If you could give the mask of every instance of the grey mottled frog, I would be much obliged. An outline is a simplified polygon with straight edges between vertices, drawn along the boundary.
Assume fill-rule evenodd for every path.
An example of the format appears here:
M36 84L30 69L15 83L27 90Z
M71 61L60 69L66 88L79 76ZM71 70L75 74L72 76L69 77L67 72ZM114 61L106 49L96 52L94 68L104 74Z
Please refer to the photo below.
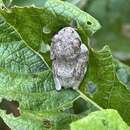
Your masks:
M88 48L83 44L81 39L79 35L74 28L70 27L66 27L62 29L52 38L51 49L52 68L53 69L54 77L55 84L56 90L61 90L62 87L67 88L69 88L78 89L81 82L82 81L87 69L88 55L89 55L88 50Z

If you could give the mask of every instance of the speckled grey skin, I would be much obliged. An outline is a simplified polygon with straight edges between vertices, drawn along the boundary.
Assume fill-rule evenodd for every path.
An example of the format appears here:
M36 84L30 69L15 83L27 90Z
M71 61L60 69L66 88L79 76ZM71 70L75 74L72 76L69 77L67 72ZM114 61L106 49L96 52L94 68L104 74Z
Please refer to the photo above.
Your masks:
M66 27L62 29L53 37L51 47L51 51L52 67L54 75L54 78L56 90L61 90L62 87L67 88L69 88L78 89L81 82L82 81L87 69L88 55L88 51L87 47L83 44L79 35L74 28L70 27Z

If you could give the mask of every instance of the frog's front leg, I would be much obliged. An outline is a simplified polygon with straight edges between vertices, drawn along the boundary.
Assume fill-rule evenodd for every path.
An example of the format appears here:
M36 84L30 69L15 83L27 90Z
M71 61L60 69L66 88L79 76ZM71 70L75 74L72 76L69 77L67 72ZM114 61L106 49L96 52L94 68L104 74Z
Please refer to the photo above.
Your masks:
M56 90L59 91L60 91L62 87L60 82L58 78L56 77L54 78L55 86Z
M86 45L82 43L80 49L81 47L81 53L79 54L83 55L87 55L88 58L88 53L89 53L88 49Z

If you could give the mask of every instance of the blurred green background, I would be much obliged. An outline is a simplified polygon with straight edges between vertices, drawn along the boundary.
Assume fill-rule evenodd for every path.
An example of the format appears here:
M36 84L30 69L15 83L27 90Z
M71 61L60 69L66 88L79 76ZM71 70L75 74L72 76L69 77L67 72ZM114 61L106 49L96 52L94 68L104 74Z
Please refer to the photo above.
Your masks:
M81 9L89 13L93 16L98 19L102 26L102 27L91 39L91 44L95 49L99 49L103 47L105 44L109 45L112 51L114 57L118 58L121 61L129 65L130 65L130 0L65 0L72 3L79 7Z

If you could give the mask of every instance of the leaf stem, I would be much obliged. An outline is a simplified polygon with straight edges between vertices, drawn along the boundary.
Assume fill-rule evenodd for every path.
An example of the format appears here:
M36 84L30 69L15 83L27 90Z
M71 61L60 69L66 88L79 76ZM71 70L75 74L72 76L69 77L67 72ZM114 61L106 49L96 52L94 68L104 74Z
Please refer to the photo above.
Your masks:
M80 97L84 99L84 100L89 102L99 109L99 110L103 110L103 108L101 107L89 98L85 95L79 90L75 90L80 94Z

